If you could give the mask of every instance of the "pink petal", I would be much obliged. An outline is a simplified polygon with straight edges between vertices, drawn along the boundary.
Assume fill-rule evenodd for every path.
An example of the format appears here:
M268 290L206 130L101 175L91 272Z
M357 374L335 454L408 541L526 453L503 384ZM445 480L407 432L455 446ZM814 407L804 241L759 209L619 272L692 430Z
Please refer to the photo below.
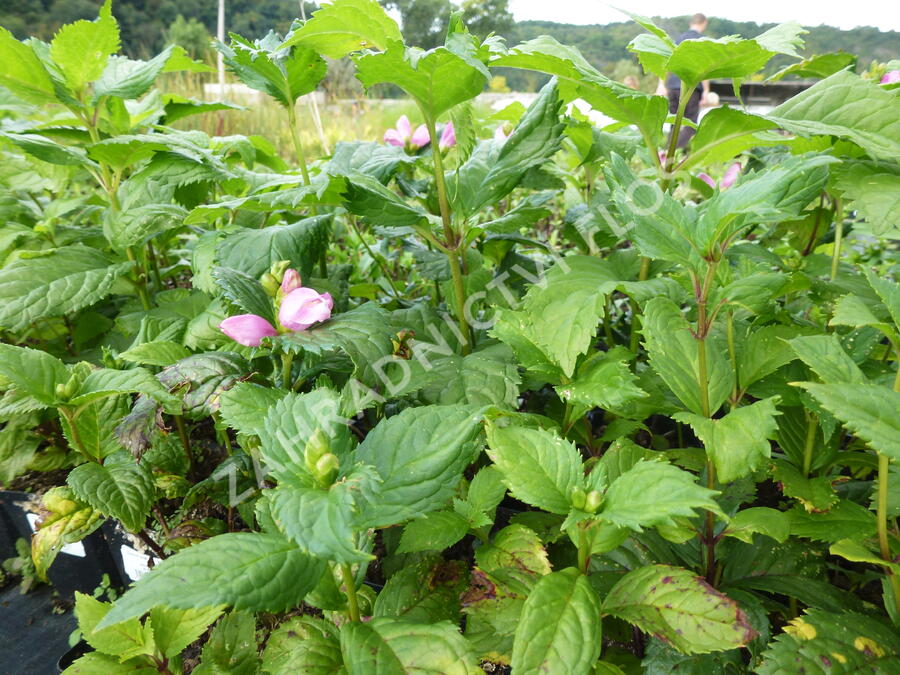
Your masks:
M244 314L227 318L220 323L219 328L224 334L242 345L258 348L263 338L275 336L278 334L276 330L266 319L254 314Z
M286 328L296 331L304 330L315 323L327 320L331 315L333 301L330 294L321 294L310 288L297 288L283 298L279 311L279 321Z
M439 147L443 149L453 148L456 144L455 128L451 120L444 126L439 142Z
M741 163L735 162L727 169L721 181L721 189L726 189L732 186L737 180L740 175L741 175L742 167Z
M388 129L384 134L383 138L384 142L393 146L402 147L405 145L405 139L401 135L396 129Z
M283 294L288 294L292 291L302 286L301 278L298 272L293 269L287 269L284 273L281 285L281 290Z
M429 133L426 126L424 124L419 126L413 134L411 140L411 145L417 148L421 148L427 145L430 141Z
M716 182L707 174L702 172L697 175L697 178L708 184L711 188L716 189Z
M880 83L883 84L890 84L900 82L900 70L893 70L888 72L881 78Z
M412 129L410 121L406 115L403 115L398 119L396 128L404 140L408 139L412 134Z

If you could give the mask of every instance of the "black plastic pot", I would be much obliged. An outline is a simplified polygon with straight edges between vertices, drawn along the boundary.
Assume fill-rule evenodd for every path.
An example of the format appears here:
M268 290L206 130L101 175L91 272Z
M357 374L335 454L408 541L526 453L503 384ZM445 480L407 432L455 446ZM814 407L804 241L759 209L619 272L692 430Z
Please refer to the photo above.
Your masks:
M109 543L101 527L77 544L73 544L59 553L48 571L48 578L62 597L72 597L76 591L90 593L101 584L104 575L108 575L110 585L123 588L125 580L113 556ZM14 545L19 538L29 541L33 532L32 524L38 517L35 511L40 499L33 494L0 490L0 559L18 556Z
M73 664L78 658L94 650L83 640L81 640L58 659L56 666L56 672L61 673L67 668Z

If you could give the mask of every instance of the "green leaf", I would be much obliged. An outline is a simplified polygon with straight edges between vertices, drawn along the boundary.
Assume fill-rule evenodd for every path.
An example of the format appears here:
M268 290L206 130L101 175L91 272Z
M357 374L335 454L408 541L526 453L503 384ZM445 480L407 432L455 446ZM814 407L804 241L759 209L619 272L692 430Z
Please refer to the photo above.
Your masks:
M357 515L353 493L359 491L358 481L345 477L327 490L288 484L268 493L271 515L281 531L312 555L341 563L365 563L374 557L358 549L354 525Z
M675 47L665 65L667 70L681 79L685 90L691 89L704 80L719 78L741 78L749 76L763 67L773 54L754 40L744 40L731 35L717 40L707 39L697 39L685 40Z
M373 502L368 505L363 515L368 527L384 527L423 515L438 508L449 500L462 477L462 472L475 458L479 451L476 441L480 431L481 416L477 407L454 405L450 406L427 406L407 409L396 415L381 421L357 448L355 458L375 467L383 481Z
M526 599L515 635L511 664L513 672L527 674L560 672L573 673L588 673L601 653L601 601L585 575L572 567L542 577Z
M52 80L35 52L28 46L18 41L7 29L0 27L0 60L5 65L0 73L0 84L25 101L38 105L49 103L55 103L57 99Z
M309 675L338 675L343 669L343 664L337 630L333 624L326 620L311 616L297 616L289 619L281 624L268 638L262 660L262 672L274 675L282 673L305 673Z
M710 109L701 119L696 135L691 139L692 152L682 168L686 168L700 163L713 164L729 160L752 148L762 146L779 145L784 143L784 137L772 130L777 128L777 124L761 116L755 115L727 106Z
M95 462L88 462L77 467L70 472L67 481L77 497L105 515L117 518L128 531L137 532L143 528L148 513L155 498L155 487L152 476L146 468L136 462L130 454L124 451L120 451L108 456L102 465Z
M854 612L831 613L816 609L807 609L803 616L793 619L780 635L776 636L762 656L763 660L757 671L761 675L773 675L790 672L826 672L841 673L890 672L900 669L900 641L897 636L896 629L871 616Z
M218 675L225 673L232 675L256 675L259 667L256 639L256 618L251 612L233 611L224 616L216 625L204 646L201 655L201 663L193 672L197 675Z
M730 521L724 535L737 538L749 544L753 543L753 534L760 533L782 543L786 540L791 533L791 521L787 514L772 508L762 507L751 507L739 511Z
M0 135L8 140L24 151L42 161L62 166L78 166L93 167L97 166L88 157L84 150L78 147L68 146L32 133L18 134L3 131Z
M612 483L606 493L599 517L618 526L641 531L643 527L660 526L672 526L676 524L674 518L679 516L692 517L696 514L695 509L705 509L721 515L721 510L712 498L717 493L697 485L694 475L667 463L641 460Z
M281 535L243 532L222 534L193 545L160 562L117 601L102 623L103 627L138 617L157 605L178 609L190 609L223 605L254 611L280 612L297 606L318 582L324 570L324 562L311 557ZM178 593L170 592L176 586Z
M892 281L886 278L880 278L871 270L867 270L866 275L870 285L875 292L884 304L892 319L896 327L900 328L900 284Z
M862 539L874 535L876 530L875 515L863 506L847 500L841 500L826 510L810 512L796 507L787 512L790 522L791 535L824 542L834 542L845 539Z
M691 413L677 413L672 417L680 422L689 424L703 444L707 455L715 465L717 479L723 483L729 483L762 467L771 455L771 446L768 440L774 438L778 427L775 416L779 414L775 406L780 399L776 396L733 409L722 418L712 419Z
M838 169L835 185L862 215L865 219L867 227L877 236L896 235L898 221L900 221L900 172L867 163L856 162L845 164Z
M470 675L477 664L469 645L452 623L446 622L424 625L381 616L366 623L354 622L345 624L340 631L341 650L348 675L392 675L403 672L440 673L444 675Z
M714 336L707 336L704 345L706 355L709 410L704 412L699 392L700 372L698 352L700 343L693 335L687 321L681 311L672 301L665 298L655 298L644 304L643 333L651 364L668 386L690 411L698 415L712 414L716 412L731 392L733 384L733 370L727 360L727 351Z
M801 78L822 78L827 77L852 65L856 66L857 56L841 51L823 54L811 56L799 62L785 67L769 77L767 81L778 81L789 75L794 75Z
M65 364L45 351L0 343L0 375L22 393L31 397L44 406L53 405L59 398L56 389L59 384L66 384L70 376Z
M466 500L476 511L488 512L493 510L502 501L506 493L506 488L502 481L502 475L494 467L486 466L478 471L469 484Z
M533 339L547 355L557 362L567 376L572 376L578 356L588 351L604 311L606 295L614 289L618 283L616 271L608 262L589 256L570 256L560 260L544 277L541 284L532 285L524 301L524 307L533 326Z
M77 244L32 257L22 256L0 270L0 327L18 332L39 319L54 317L73 312L93 304L106 297L112 290L116 280L131 268L131 262L113 264L97 250Z
M288 225L276 225L258 229L241 229L230 234L220 241L216 249L216 261L220 266L235 269L257 279L276 262L288 259L291 268L296 269L304 279L312 276L313 270L328 242L331 216L325 215L303 219Z
M106 368L100 368L91 371L81 383L75 394L67 403L72 406L80 406L113 395L131 393L138 393L151 397L165 405L167 409L180 410L179 403L150 371L143 368L134 368L127 370L118 370Z
M65 25L56 33L50 45L50 56L63 74L68 85L76 93L81 91L86 84L100 78L106 67L109 57L119 51L119 27L111 12L111 2L107 0L101 8L98 18L92 22L81 20Z
M413 553L425 551L442 551L456 543L466 535L469 529L469 524L467 520L453 511L437 511L411 521L404 527L397 553Z
M469 159L455 171L447 173L448 190L454 210L461 211L463 217L470 217L503 198L518 186L527 172L548 162L561 147L564 126L559 119L561 105L555 81L551 81L540 92L509 137L501 144L496 141L482 142Z
M872 158L893 161L900 153L900 100L891 92L848 71L840 71L815 84L772 110L768 117L790 132L806 136L821 135L832 135L851 140L865 150Z
M35 570L41 580L47 581L47 571L55 559L58 553L65 545L79 541L102 525L102 514L91 507L75 499L70 488L63 486L52 488L45 493L42 500L42 518L37 524L31 543L31 554Z
M244 312L263 317L272 325L276 324L272 301L258 280L238 270L221 267L213 267L212 275L223 295Z
M239 382L245 379L252 370L252 366L242 357L232 352L221 351L195 354L185 358L162 370L157 377L168 391L176 392L181 398L182 414L195 418L207 417L218 410L220 395Z
M136 99L143 95L151 88L157 77L169 61L174 48L170 46L165 48L162 52L148 61L134 60L119 56L110 57L101 75L94 85L93 94L95 102L106 96L114 96L125 99Z
M433 120L457 105L478 95L483 89L489 77L488 69L474 56L474 46L470 51L458 53L445 47L439 47L425 52L415 49L407 49L401 42L390 41L386 50L379 53L368 53L355 57L358 78L367 89L376 84L387 83L396 85L416 101L425 115Z
M149 622L153 629L154 642L159 652L168 658L176 657L189 645L202 635L206 630L222 613L222 607L207 607L195 609L175 609L158 606L150 609Z
M452 355L429 362L432 367L429 371L429 382L419 392L420 399L429 404L443 404L466 403L474 405L491 405L504 406L511 409L517 407L520 378L511 350L504 345L494 345L465 356Z
M498 470L503 474L504 481L514 497L549 512L563 515L568 513L571 507L570 496L574 489L582 486L582 459L574 445L549 431L512 426L503 428L488 424L488 454Z
M557 392L564 400L581 404L590 408L599 407L610 410L617 410L630 401L648 395L636 385L638 378L630 369L626 361L617 359L607 354L597 354L588 359L579 369L571 383L555 387Z
M832 485L833 477L823 476L812 478L805 478L796 467L785 460L775 460L772 479L780 484L782 492L789 497L796 498L808 512L825 511L831 508L839 501Z
M864 441L875 450L882 453L895 460L900 460L900 417L896 414L900 407L900 393L881 386L870 384L820 384L807 382L797 384L805 389L829 412L837 418L855 435Z
M98 625L111 609L111 604L102 602L84 593L75 592L75 612L81 633L87 643L99 652L117 657L123 661L139 656L154 654L154 636L152 626L143 626L137 618L98 630Z
M688 570L664 565L650 565L630 572L620 579L607 595L603 603L603 611L635 625L645 632L660 636L679 651L698 654L744 646L756 636L747 616L734 601L718 591Z
M309 20L287 38L281 48L285 48L295 45L302 45L333 59L339 59L353 52L373 48L384 51L393 42L402 42L403 38L398 25L375 0L338 0L317 10Z
M155 675L158 671L155 666L143 665L141 661L133 661L129 663L120 663L117 658L97 652L89 652L75 661L64 672L68 675Z
M459 622L460 595L466 588L468 577L463 563L456 561L444 561L439 558L429 557L408 565L392 575L375 601L373 612L374 617L392 617L423 624L432 624L444 621Z
M539 536L529 528L518 524L512 524L505 527L494 535L489 544L479 547L476 551L476 561L479 568L492 573L504 568L510 568L537 576L550 575L551 567L547 552Z
M225 424L239 432L245 434L262 435L260 430L264 429L269 409L288 395L287 391L280 389L275 389L248 382L240 382L233 387L222 393L220 400L220 415Z
M860 369L847 353L835 335L818 335L812 336L797 337L789 341L797 356L807 364L815 374L828 384L846 383L853 384L863 384L868 381Z
M178 361L191 355L190 351L179 343L167 340L147 342L135 346L119 354L119 358L129 362L145 365L161 367L166 367L172 365Z
M111 396L80 405L71 422L66 415L60 415L60 421L63 432L71 447L79 452L87 459L99 461L123 448L116 435L117 426L128 413L129 402L126 396Z
M283 45L271 31L264 39L251 42L234 33L230 33L231 41L229 45L214 43L229 69L248 87L261 91L272 97L281 105L288 108L292 107L298 97L313 91L325 75L326 67L324 60L312 49L301 47L282 49Z
M327 321L310 329L287 334L272 340L289 352L307 352L313 354L323 354L338 349L346 353L354 363L354 385L364 389L360 384L382 389L386 386L383 368L392 360L393 346L391 339L395 334L389 325L387 314L381 307L372 302L367 302L347 312L335 315ZM369 393L354 390L354 394L358 394L363 398Z
M331 452L341 457L347 454L352 446L349 429L346 421L340 414L340 399L335 392L323 386L305 394L289 393L278 398L268 393L256 392L255 399L249 402L261 415L256 423L248 429L259 435L262 446L261 455L267 468L278 481L291 484L301 477L312 479L305 464L305 445L320 428L329 439ZM233 400L235 405L240 405L240 398ZM262 405L268 405L263 412ZM244 419L242 410L240 419Z

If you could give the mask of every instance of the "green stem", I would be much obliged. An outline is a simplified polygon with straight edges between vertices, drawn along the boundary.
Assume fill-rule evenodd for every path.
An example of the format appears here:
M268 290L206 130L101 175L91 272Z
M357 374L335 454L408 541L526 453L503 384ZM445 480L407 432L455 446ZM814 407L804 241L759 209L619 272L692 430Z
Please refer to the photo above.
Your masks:
M305 185L309 185L311 181L307 163L301 140L297 129L295 108L295 104L291 103L287 108L288 120L292 141L297 159L300 166L301 172Z
M809 412L805 412L807 419L807 432L804 445L803 466L803 473L804 477L808 477L811 469L813 453L815 446L816 433L818 426L816 417Z
M293 380L291 376L293 360L293 354L289 352L282 354L282 385L284 389L290 390L292 387Z
M630 330L630 351L637 353L639 340L639 332L641 325L639 310L637 302L633 299L630 302L632 320ZM642 257L641 262L641 266L638 277L638 281L645 281L649 275L650 259L646 257Z
M68 409L64 407L59 407L60 414L64 416L67 421L72 437L72 441L78 451L86 458L100 464L100 460L94 457L88 453L84 444L81 438L80 432L75 422L75 415Z
M889 562L894 562L889 543L887 527L888 513L889 475L889 458L878 452L878 482L877 505L877 528L880 551L883 559ZM900 577L890 569L886 571L889 580L897 617L900 617Z
M615 339L612 331L611 316L613 305L611 301L612 297L612 294L606 294L603 321L603 327L604 333L607 343L607 348L612 349L615 345Z
M427 129L430 137L438 199L445 241L444 245L449 249L446 253L450 267L456 299L457 320L464 342L461 349L465 355L471 352L471 337L468 323L465 313L465 305L466 299L460 259L460 252L461 240L453 229L444 173L443 161L439 146L439 139L437 135L435 122L429 115L425 115Z
M340 566L343 584L345 588L348 606L348 610L351 621L356 622L360 622L360 616L355 581L350 564L342 563Z
M182 415L173 415L178 436L183 449L188 460L190 462L192 458L190 443L188 433Z
M375 253L371 248L357 225L355 217L349 215L348 219L354 231L365 249L368 253L379 266L390 284L395 299L400 300L400 294L395 284L389 268L384 259L381 255Z
M675 160L674 156L677 148L677 142L683 121L685 108L693 92L694 88L688 87L683 81L680 93L679 102L674 122L670 132L670 138L666 156L665 171L666 177L663 181L663 190L666 191L671 183L671 179L668 175L673 169Z
M138 261L133 248L129 247L126 250L126 254L129 260L135 264L135 275L136 277L135 284L143 309L148 312L151 308L151 305L146 285L146 276L141 265Z
M734 384L731 403L732 407L736 407L739 401L740 383L740 378L739 367L736 355L733 321L733 312L729 311L727 315L726 330L729 355L731 361L734 374Z
M715 519L715 514L711 511L706 511L705 528L706 558L706 579L709 584L714 585L716 580L716 558ZM711 460L707 460L707 488L711 490L715 489L715 467Z
M147 244L147 250L149 262L154 279L157 292L162 291L163 287L157 257L152 242L148 241Z
M590 563L590 556L589 545L586 530L579 528L579 542L577 554L578 558L577 562L578 568L585 576L588 572Z
M836 278L838 271L842 245L844 220L843 215L843 202L841 198L836 198L834 202L835 204L835 237L830 276L832 281Z

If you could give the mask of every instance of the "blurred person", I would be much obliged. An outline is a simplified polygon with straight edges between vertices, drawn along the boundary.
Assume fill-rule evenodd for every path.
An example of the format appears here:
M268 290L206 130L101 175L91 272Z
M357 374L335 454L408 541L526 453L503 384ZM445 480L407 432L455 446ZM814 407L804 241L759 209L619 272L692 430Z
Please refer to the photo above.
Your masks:
M637 90L641 87L638 78L633 75L627 75L623 80L623 84L628 87L632 89Z
M705 104L710 88L710 82L707 80L702 82L702 97L698 86L692 93L685 108L684 117L696 123L699 118L699 112L701 104ZM703 13L696 13L690 20L689 29L680 35L676 40L676 44L692 39L700 39L708 26L708 19ZM682 83L678 77L670 73L667 78L665 83L668 94L669 106L669 112L673 114L677 113L681 92ZM678 136L677 148L685 148L696 130L688 126L682 126Z

